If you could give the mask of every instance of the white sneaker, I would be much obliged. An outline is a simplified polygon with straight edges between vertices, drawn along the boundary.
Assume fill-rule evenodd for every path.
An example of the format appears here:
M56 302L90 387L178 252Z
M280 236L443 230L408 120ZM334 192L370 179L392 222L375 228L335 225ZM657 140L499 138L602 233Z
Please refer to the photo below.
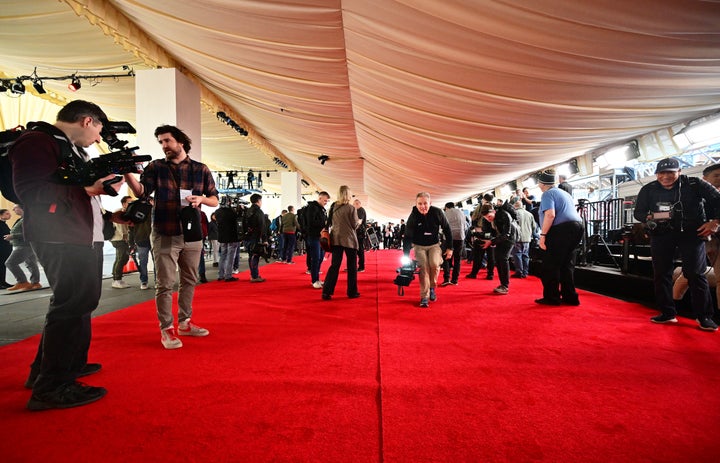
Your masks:
M206 329L198 326L194 324L189 319L179 323L177 331L179 335L201 337L209 335L209 331Z
M161 342L163 346L167 349L176 349L182 347L182 342L176 335L175 328L173 327L161 330Z
M318 289L322 289L323 287L323 282L319 280L313 283L312 284L313 288Z
M148 288L148 284L146 283L141 283L140 288L142 290L147 290Z
M123 280L114 280L112 284L112 288L121 289L125 289L131 287Z

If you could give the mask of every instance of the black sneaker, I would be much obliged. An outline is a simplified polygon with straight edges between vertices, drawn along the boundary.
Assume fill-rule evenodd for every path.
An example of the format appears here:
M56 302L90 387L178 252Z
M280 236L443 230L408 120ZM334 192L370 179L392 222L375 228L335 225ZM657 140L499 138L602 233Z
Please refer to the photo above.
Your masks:
M677 319L674 315L668 314L662 314L651 318L651 322L660 324L671 323L677 323Z
M69 382L61 385L52 391L38 394L34 392L27 404L27 409L33 411L39 411L58 408L59 409L70 408L85 405L97 401L107 394L106 388L98 387L88 386L78 382Z
M451 285L451 282L447 280L446 280L442 282L440 286L443 287L450 285Z
M718 329L718 325L710 318L703 318L701 319L697 319L697 321L701 330L710 331L717 331Z
M98 363L87 363L80 372L77 376L77 378L91 375L98 372L102 369L102 365ZM31 371L24 385L28 389L32 389L35 382L39 374L40 371L31 369Z
M429 307L429 303L427 298L422 298L420 301L419 307L422 308L427 308Z
M429 296L429 300L432 301L436 301L437 299L436 291L435 288L430 288Z
M556 306L557 306L561 305L561 301L547 298L541 298L535 300L535 303L543 305Z
M458 281L456 280L451 280L450 284L456 286L458 285Z
M472 279L476 279L477 278L476 274L468 274L467 273L466 278Z

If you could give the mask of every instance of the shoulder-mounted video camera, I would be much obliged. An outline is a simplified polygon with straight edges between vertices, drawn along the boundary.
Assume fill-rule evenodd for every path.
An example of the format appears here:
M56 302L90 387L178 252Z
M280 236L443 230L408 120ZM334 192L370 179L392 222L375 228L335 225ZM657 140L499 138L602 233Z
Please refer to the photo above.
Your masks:
M130 173L142 173L141 163L153 160L150 155L134 155L134 151L139 147L126 148L128 141L118 139L117 134L127 133L134 134L135 130L129 122L119 121L112 122L105 120L103 124L103 128L100 134L104 142L114 151L91 159L87 162L82 162L73 157L64 159L58 169L58 176L63 183L69 183L84 186L91 186L99 179L112 174L119 175ZM107 195L115 196L118 194L111 185L121 180L120 176L104 182L104 189Z

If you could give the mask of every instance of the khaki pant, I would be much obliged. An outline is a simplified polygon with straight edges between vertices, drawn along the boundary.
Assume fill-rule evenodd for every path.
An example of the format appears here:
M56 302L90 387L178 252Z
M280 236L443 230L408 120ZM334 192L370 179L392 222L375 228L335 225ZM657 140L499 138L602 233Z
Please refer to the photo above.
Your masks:
M172 307L172 297L179 270L180 276L178 294L178 322L184 321L192 317L192 304L195 288L198 278L198 267L201 255L202 241L186 243L182 235L172 236L159 235L154 230L151 237L152 243L152 250L155 261L156 280L156 301L157 313L161 330L174 326L174 321Z
M429 297L430 288L435 288L440 268L443 261L442 251L439 244L424 246L414 244L413 247L415 254L415 258L418 262L419 272L420 294L421 299Z

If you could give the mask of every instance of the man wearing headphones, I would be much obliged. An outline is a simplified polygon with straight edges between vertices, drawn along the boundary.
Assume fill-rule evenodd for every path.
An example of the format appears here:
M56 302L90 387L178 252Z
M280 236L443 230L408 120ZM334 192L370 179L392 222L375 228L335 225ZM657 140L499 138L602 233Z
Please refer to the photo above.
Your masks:
M712 318L713 308L707 280L705 276L706 264L705 242L710 235L718 231L720 212L720 192L707 182L698 178L681 175L679 161L673 157L658 161L655 173L658 179L643 186L638 195L634 212L635 219L644 223L649 234L653 264L655 297L661 314L650 319L654 323L677 323L676 310L672 295L672 277L675 248L681 253L683 275L687 278L700 329L708 331L717 331L718 327Z

